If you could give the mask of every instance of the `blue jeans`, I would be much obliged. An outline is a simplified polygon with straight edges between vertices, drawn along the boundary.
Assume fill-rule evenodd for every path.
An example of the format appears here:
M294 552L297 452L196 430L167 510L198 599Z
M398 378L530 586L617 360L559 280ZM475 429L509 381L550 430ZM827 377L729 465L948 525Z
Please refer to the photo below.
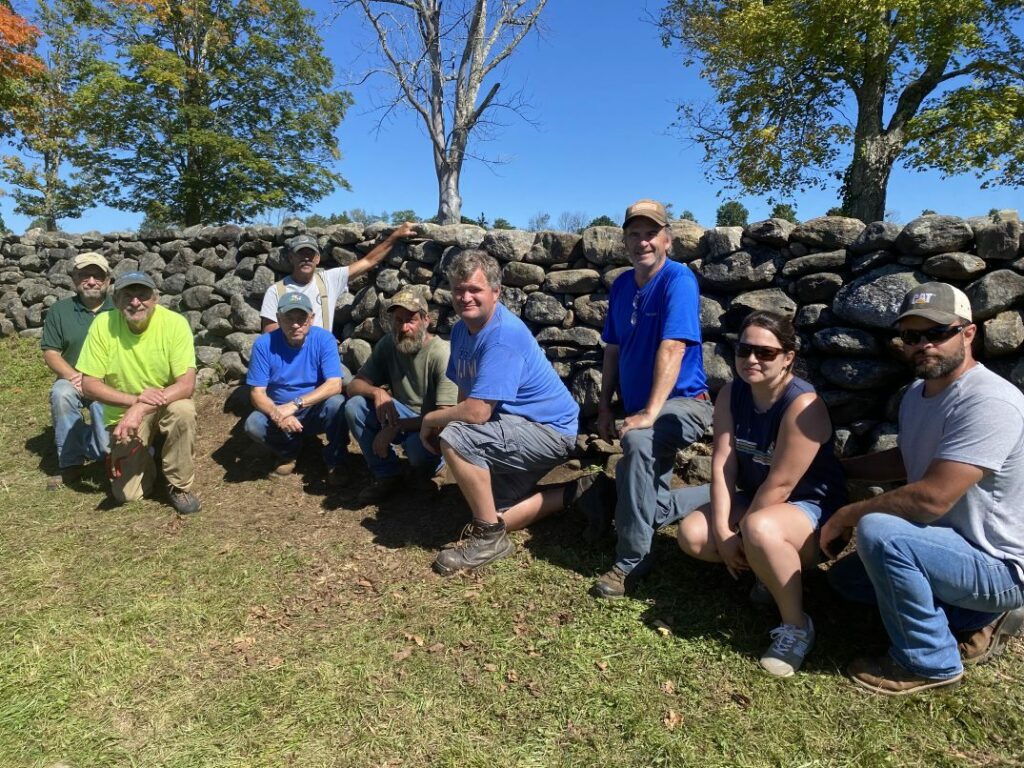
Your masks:
M273 424L267 416L255 409L246 420L244 430L254 440L267 446L282 459L293 459L298 455L303 436L325 434L328 441L323 453L323 459L329 470L340 464L347 453L348 433L343 416L344 395L334 395L326 400L296 412L295 416L304 427L301 433L286 433Z
M974 630L993 622L1001 613L1024 605L1024 585L1012 565L980 551L949 527L920 525L889 514L871 513L862 518L857 527L857 552L839 561L829 571L829 582L841 594L853 601L877 604L892 645L890 655L901 666L920 676L936 679L950 678L963 671L954 632Z
M50 403L59 468L63 469L84 464L104 458L109 451L109 434L104 423L102 403L84 399L71 382L65 379L58 379L53 385L50 392ZM81 412L84 407L89 409L91 423L86 423Z
M615 563L623 572L641 575L652 569L651 548L656 530L680 519L696 507L709 502L709 490L703 486L671 490L676 451L700 439L710 424L713 410L710 401L687 398L674 398L665 402L652 428L631 430L621 440L623 455L616 468L617 499L615 521L618 540Z
M373 452L373 442L381 427L371 400L357 396L349 399L345 405L345 417L349 428L358 443L369 468L376 478L394 477L401 473L400 463L393 449L389 446L388 456L382 460ZM398 435L411 467L426 469L432 474L437 471L442 461L440 456L432 453L424 447L417 432ZM420 415L398 400L392 400L400 418L414 418Z

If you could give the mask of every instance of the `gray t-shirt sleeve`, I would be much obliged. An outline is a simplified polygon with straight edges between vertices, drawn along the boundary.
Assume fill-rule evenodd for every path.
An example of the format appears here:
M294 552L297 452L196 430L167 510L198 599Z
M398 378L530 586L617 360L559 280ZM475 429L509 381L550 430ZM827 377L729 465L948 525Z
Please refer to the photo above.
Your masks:
M1024 428L1024 420L1018 408L1004 399L998 394L989 395L978 393L973 397L964 399L950 416L946 423L944 433L932 459L948 460L968 464L991 471L1000 469L1020 439L1021 433Z

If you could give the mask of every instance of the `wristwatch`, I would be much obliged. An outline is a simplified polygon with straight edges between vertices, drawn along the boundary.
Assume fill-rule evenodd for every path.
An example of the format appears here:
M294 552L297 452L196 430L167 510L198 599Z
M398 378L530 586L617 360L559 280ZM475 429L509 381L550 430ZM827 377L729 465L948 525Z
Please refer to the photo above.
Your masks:
M302 396L295 398L292 402L296 407L296 408L300 410L305 408Z

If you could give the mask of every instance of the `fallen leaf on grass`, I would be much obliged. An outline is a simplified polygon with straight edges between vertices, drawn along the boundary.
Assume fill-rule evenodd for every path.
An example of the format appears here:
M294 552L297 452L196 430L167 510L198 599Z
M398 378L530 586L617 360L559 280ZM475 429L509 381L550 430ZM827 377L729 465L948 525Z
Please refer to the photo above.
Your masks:
M740 692L732 692L730 695L731 700L744 709L748 709L752 705L752 701L750 697Z
M518 673L514 670L509 670L506 674L506 678L508 682L513 683L518 681Z
M667 624L660 620L653 620L652 625L662 637L669 636L671 633L671 628Z
M674 710L669 710L663 718L662 723L669 731L674 730L683 723L683 718L679 713Z
M414 642L418 646L422 647L424 644L424 640L420 636L413 634L409 633L405 633L404 637L406 641Z
M607 662L600 661L595 663L596 668L603 672L607 670L609 666Z
M662 683L660 687L662 692L668 695L673 695L676 693L674 684L671 680L667 680Z
M498 667L494 664L489 663L485 663L483 666L484 671L491 672L496 672Z
M540 698L542 695L542 691L541 687L537 682L531 681L526 684L526 688L529 693L536 698Z
M438 642L430 646L426 649L428 653L437 653L444 650L445 646L443 643Z
M284 664L284 659L279 656L274 656L267 661L268 669L276 669Z
M413 646L409 646L399 651L395 652L392 656L393 661L398 662L403 661L411 656L413 652Z

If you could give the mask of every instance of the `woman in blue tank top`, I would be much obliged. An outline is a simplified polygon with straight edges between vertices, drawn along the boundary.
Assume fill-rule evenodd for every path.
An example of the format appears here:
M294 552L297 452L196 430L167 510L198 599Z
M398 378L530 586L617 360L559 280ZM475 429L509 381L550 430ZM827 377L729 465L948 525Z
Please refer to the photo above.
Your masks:
M733 577L751 569L778 607L783 623L771 632L772 643L759 660L762 667L773 675L788 677L797 670L814 643L814 624L803 610L801 570L818 563L817 530L827 517L847 500L845 480L833 447L832 426L825 404L809 383L793 374L798 339L789 319L773 313L753 312L744 319L735 349L736 380L719 391L715 406L710 503L698 508L679 523L678 540L683 551L701 560L724 563Z

